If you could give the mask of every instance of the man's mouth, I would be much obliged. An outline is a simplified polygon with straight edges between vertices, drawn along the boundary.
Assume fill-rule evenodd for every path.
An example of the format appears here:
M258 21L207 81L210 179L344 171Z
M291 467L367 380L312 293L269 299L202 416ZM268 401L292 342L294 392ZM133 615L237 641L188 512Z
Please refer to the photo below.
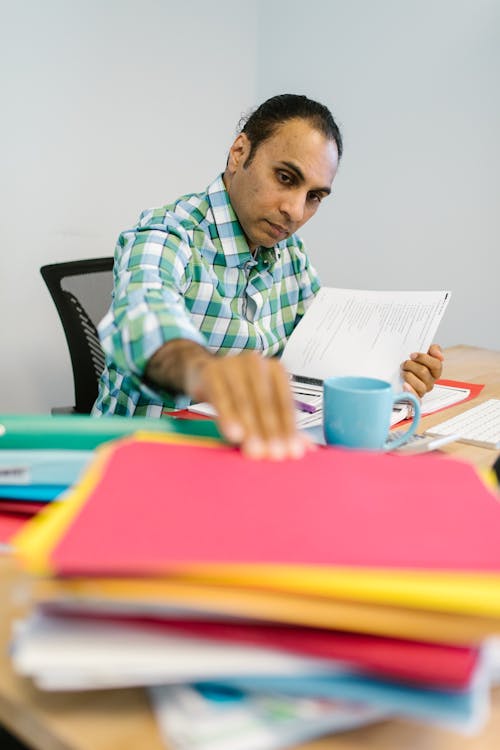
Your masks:
M282 237L282 238L286 237L290 234L289 230L284 227L280 225L267 220L268 225L269 224L272 234L277 237Z

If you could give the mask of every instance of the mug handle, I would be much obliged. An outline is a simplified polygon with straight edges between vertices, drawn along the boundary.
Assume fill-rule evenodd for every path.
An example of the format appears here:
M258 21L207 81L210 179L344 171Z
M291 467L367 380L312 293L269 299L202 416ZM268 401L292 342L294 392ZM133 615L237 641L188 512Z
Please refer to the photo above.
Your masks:
M415 433L420 417L421 411L419 399L414 395L410 393L396 394L393 399L393 404L400 402L409 402L413 407L413 414L412 421L407 430L397 438L385 443L383 447L384 450L392 450L402 445Z

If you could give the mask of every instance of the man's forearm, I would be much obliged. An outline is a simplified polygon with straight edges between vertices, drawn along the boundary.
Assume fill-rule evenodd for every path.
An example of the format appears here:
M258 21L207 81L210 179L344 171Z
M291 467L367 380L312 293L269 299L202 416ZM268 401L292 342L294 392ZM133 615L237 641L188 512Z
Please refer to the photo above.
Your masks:
M201 369L213 356L202 346L192 341L184 339L176 339L168 342L155 352L149 361L146 370L146 378L156 385L174 394L187 394L194 397L192 392L197 375Z

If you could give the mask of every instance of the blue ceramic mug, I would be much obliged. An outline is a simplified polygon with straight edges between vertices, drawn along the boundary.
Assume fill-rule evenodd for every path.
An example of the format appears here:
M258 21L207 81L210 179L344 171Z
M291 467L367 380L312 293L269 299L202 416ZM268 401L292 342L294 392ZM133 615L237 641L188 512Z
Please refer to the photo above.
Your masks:
M420 402L412 393L394 394L390 383L379 379L353 376L339 376L325 379L323 389L323 423L325 440L327 444L367 450L391 450L403 444L415 432L420 416ZM388 444L388 436L393 405L401 402L410 403L413 407L413 418L408 430Z

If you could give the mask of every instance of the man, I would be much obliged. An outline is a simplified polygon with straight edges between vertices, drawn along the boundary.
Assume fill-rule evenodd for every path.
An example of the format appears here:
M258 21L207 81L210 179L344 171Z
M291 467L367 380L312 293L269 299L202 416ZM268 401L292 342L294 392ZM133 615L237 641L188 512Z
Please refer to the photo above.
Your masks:
M217 409L219 426L224 436L254 458L301 457L309 442L297 432L288 378L277 357L320 286L297 232L330 193L342 151L342 138L329 109L301 95L280 95L265 101L248 119L230 149L226 169L203 193L185 196L170 206L144 212L135 228L120 235L115 253L115 287L112 307L99 328L107 359L94 414L160 415L165 407L186 405L187 400L208 401ZM402 366L407 388L422 396L441 374L443 354L435 344L427 353L414 353Z

